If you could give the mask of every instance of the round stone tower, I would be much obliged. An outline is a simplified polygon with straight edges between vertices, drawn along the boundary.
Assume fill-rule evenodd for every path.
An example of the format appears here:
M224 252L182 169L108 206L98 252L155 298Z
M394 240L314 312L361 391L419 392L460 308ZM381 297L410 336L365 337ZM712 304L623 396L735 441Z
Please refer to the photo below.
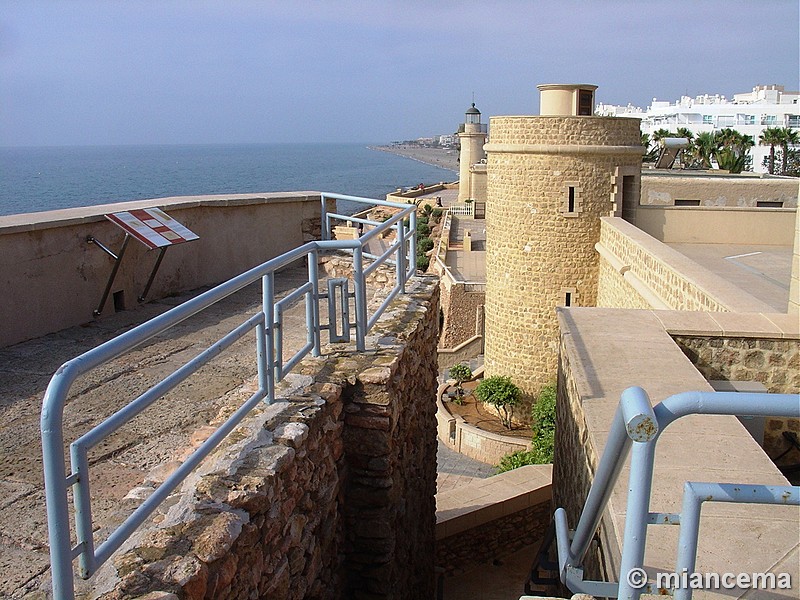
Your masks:
M529 398L556 378L559 340L556 308L562 306L595 306L598 274L598 255L594 247L600 238L600 218L621 213L621 195L624 186L627 195L639 195L642 151L639 119L592 116L596 86L578 85L539 85L543 115L492 117L490 121L491 137L485 147L487 161L485 345L485 374L510 376Z
M484 146L486 139L486 132L480 121L482 115L473 102L471 106L466 112L463 130L458 133L460 141L459 168L459 192L458 201L462 202L470 197L471 189L471 167L485 158Z

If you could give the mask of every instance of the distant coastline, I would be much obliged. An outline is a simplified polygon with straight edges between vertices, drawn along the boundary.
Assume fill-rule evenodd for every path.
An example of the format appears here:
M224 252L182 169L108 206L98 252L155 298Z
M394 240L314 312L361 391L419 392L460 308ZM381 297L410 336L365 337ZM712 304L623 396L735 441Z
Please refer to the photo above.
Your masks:
M415 160L423 163L452 171L456 174L455 181L459 172L458 153L455 149L436 148L407 144L399 144L401 145L383 146L369 146L370 149L394 154Z

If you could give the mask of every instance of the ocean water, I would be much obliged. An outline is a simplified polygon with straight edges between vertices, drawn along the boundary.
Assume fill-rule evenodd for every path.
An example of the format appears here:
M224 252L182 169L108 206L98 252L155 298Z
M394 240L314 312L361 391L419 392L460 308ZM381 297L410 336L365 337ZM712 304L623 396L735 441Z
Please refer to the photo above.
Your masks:
M381 199L396 188L456 180L458 173L384 152L373 150L362 144L249 144L243 145L109 146L88 147L0 148L0 215L17 214L141 199L187 195L315 190Z

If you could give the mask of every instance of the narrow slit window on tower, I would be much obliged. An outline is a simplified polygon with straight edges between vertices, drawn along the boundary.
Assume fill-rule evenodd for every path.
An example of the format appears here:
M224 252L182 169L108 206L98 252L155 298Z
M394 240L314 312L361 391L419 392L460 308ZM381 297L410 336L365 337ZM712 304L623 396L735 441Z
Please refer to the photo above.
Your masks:
M563 216L576 217L582 212L581 201L581 188L578 182L573 181L569 181L564 184L562 191L563 195L562 197L561 212Z
M563 287L560 291L562 302L561 306L565 307L569 307L578 306L577 301L578 297L577 293L577 289L574 287Z

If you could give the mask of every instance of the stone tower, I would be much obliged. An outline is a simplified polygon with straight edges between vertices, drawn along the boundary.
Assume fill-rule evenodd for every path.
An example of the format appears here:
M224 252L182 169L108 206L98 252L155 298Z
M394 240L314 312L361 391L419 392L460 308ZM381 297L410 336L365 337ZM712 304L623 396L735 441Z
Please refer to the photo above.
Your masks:
M596 300L599 259L594 247L599 240L601 217L621 214L623 186L627 195L639 195L641 163L640 121L635 119L593 116L595 85L541 85L541 116L491 117L491 137L485 148L487 159L485 352L485 374L510 376L529 398L556 378L559 341L556 308L560 306L593 306Z
M460 140L459 169L459 192L458 201L462 202L471 197L471 167L485 158L484 146L486 135L485 129L480 122L481 114L473 102L470 108L466 111L463 132L457 133Z

